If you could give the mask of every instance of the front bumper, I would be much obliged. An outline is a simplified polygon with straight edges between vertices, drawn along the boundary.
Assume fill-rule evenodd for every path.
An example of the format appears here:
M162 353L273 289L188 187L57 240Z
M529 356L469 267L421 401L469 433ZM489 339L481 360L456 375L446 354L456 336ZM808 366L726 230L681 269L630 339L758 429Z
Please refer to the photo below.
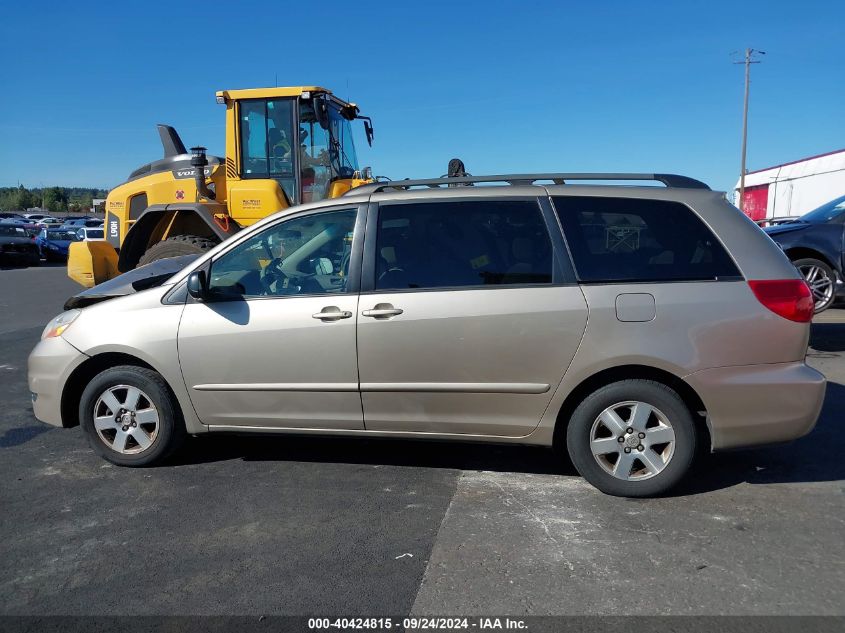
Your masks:
M66 382L72 371L88 358L64 339L60 336L41 340L32 351L28 360L28 382L32 397L33 411L37 419L51 425L60 427L64 425L61 412L61 400Z
M825 376L802 362L784 363L717 368L699 371L685 377L685 381L699 394L707 410L713 450L746 447L788 441L807 435L815 425L822 407L826 386Z

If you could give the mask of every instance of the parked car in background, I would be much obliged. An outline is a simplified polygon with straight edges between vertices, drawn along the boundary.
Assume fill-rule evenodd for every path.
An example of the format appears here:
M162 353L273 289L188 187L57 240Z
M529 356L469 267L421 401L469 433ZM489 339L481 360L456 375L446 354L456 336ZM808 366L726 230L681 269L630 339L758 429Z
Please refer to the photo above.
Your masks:
M75 232L78 238L78 241L97 241L105 239L104 234L104 229L102 225L92 227L79 227Z
M31 221L25 221L22 225L24 229L27 233L30 238L34 240L43 229L44 228L40 225Z
M51 216L46 216L36 221L38 225L43 228L56 228L62 225L63 221Z
M23 227L18 224L0 221L0 264L5 265L40 265L40 258L37 246L28 235Z
M812 291L816 313L822 312L845 294L845 218L845 195L831 201L797 218L781 222L763 229L782 249L805 278Z
M67 261L69 244L80 239L73 229L49 228L43 228L35 240L36 245L41 255L48 261Z
M0 212L0 221L6 221L13 220L24 221L27 219L22 215L15 212Z
M96 218L89 218L75 218L71 219L65 218L62 227L103 227L104 221Z
M38 221L44 218L51 217L46 214L40 213L26 213L28 214L23 214L23 215L26 219Z
M98 303L65 312L49 323L29 358L29 384L35 417L55 426L82 426L94 451L115 464L138 467L163 461L189 433L293 433L533 444L566 450L579 473L605 493L637 497L663 494L689 473L700 449L729 449L794 440L814 428L825 393L825 377L805 363L813 304L810 289L781 250L721 194L694 180L672 175L578 174L517 175L382 182L357 187L343 197L304 205L265 218L203 254L155 288L162 267L111 290L122 297L89 297ZM660 180L666 188L565 184L574 180Z
M28 236L34 239L41 231L43 226L34 221L21 217L19 218L8 218L4 220L0 220L7 223L17 225L23 228L26 232Z

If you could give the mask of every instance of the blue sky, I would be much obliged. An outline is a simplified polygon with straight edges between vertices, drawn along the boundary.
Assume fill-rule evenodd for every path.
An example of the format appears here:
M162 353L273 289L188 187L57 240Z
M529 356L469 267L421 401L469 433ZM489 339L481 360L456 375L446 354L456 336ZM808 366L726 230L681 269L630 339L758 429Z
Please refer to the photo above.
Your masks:
M204 143L214 155L224 152L224 108L215 103L214 90L274 85L319 84L355 101L375 120L376 140L372 150L359 142L359 158L378 174L395 178L440 176L451 157L462 157L471 173L546 171L657 171L682 173L703 179L716 189L731 189L739 174L743 72L730 55L748 46L767 51L762 64L753 66L748 161L749 170L845 147L845 1L648 2L386 2L182 2L7 2L0 25L0 82L6 95L0 108L0 184L115 187L136 167L162 155L154 124L174 124L188 146Z

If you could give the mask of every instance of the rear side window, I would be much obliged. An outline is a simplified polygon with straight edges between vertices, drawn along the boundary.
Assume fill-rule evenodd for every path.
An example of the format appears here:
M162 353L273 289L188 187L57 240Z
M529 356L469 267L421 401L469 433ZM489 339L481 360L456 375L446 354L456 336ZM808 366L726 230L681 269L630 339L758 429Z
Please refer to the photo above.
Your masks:
M396 289L511 285L518 284L550 284L555 281L553 247L537 201L476 201L394 204L379 207L375 270L375 290L392 290Z
M685 281L731 279L740 278L740 273L725 250L702 220L689 208L677 202L644 199L556 196L553 202L563 228L579 280L585 282L620 282Z

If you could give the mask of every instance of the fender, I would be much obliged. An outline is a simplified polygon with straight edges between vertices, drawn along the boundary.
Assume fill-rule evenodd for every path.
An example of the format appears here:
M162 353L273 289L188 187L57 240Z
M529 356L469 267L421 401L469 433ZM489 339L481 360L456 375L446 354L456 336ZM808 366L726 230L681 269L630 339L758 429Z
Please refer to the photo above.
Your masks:
M173 235L186 234L196 234L204 237L215 238L222 241L238 232L241 227L230 219L226 205L212 202L194 203L181 203L152 205L142 212L125 236L119 255L117 267L120 272L126 272L136 267L138 262L151 244ZM176 222L183 226L188 225L191 230L168 230ZM225 215L229 220L221 225L215 219L215 215Z

